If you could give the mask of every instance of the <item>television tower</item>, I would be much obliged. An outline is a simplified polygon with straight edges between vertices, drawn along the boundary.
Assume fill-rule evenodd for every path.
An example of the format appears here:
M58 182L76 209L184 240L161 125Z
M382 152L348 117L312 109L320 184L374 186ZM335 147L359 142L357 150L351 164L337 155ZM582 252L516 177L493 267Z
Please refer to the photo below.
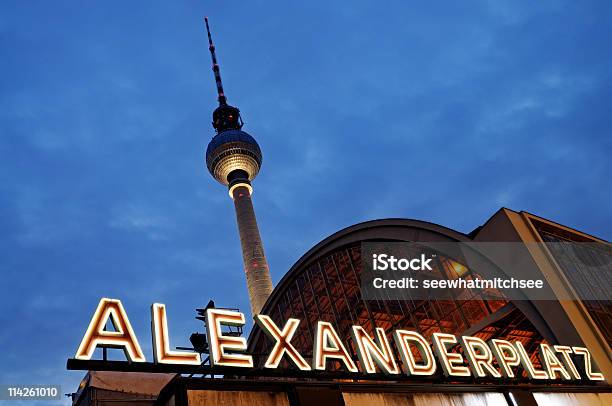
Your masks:
M258 173L262 162L262 155L259 145L253 137L242 130L243 122L238 108L229 105L223 90L218 64L207 18L205 19L210 51L212 59L212 66L217 88L219 106L214 110L212 124L216 133L208 145L206 153L206 161L208 170L217 181L229 187L229 195L233 199L240 238L245 272L252 314L258 315L273 289L272 282L259 231L251 197L253 190L251 183Z

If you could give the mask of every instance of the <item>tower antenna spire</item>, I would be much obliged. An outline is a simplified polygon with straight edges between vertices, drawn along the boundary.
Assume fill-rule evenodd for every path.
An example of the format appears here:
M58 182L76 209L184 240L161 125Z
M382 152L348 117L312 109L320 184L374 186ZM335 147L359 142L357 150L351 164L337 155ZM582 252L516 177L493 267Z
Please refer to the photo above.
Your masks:
M220 69L216 58L215 47L213 43L208 21L208 17L204 17L208 38L209 46L209 50L211 54L212 62L212 69L214 73L217 88L218 96L218 100L221 107L227 104L226 96L225 96L221 79L220 73Z

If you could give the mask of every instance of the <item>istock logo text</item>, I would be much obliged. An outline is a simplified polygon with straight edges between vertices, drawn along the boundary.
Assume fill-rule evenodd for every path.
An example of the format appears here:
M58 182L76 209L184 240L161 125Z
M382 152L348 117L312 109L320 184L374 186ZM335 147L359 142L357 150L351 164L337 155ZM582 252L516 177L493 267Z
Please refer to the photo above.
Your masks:
M379 270L383 271L388 270L412 270L417 271L432 270L430 263L433 258L426 258L425 254L421 254L419 258L405 259L407 258L396 258L395 256L386 254L373 254L373 270Z

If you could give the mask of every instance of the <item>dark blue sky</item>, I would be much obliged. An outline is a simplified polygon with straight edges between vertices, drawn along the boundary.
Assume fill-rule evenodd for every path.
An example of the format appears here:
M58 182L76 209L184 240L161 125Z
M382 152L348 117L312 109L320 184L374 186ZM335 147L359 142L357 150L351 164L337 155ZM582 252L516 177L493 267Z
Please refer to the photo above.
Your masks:
M209 15L229 102L242 108L246 131L257 137L264 154L264 166L255 184L254 202L275 283L305 251L326 236L346 226L369 219L392 217L417 218L469 233L502 206L528 211L610 240L612 92L612 7L610 1L559 1L371 2L187 1L94 2L4 1L0 6L0 275L0 383L59 383L66 392L74 390L84 373L65 371L65 359L72 357L100 296L121 298L150 359L149 306L154 300L167 304L173 345L186 345L189 334L199 328L192 311L214 297L218 304L249 310L232 204L225 189L208 175L202 158L213 132L210 113L215 106L215 92L202 17Z

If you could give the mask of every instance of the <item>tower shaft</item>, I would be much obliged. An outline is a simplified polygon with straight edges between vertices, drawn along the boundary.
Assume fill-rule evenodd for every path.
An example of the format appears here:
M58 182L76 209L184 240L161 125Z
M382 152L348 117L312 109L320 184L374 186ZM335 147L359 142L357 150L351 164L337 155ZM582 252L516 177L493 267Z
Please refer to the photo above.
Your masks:
M251 197L251 190L250 185L240 183L231 188L231 195L234 203L238 228L241 244L244 265L251 308L253 315L259 314L269 296L273 289L272 282L259 231Z

